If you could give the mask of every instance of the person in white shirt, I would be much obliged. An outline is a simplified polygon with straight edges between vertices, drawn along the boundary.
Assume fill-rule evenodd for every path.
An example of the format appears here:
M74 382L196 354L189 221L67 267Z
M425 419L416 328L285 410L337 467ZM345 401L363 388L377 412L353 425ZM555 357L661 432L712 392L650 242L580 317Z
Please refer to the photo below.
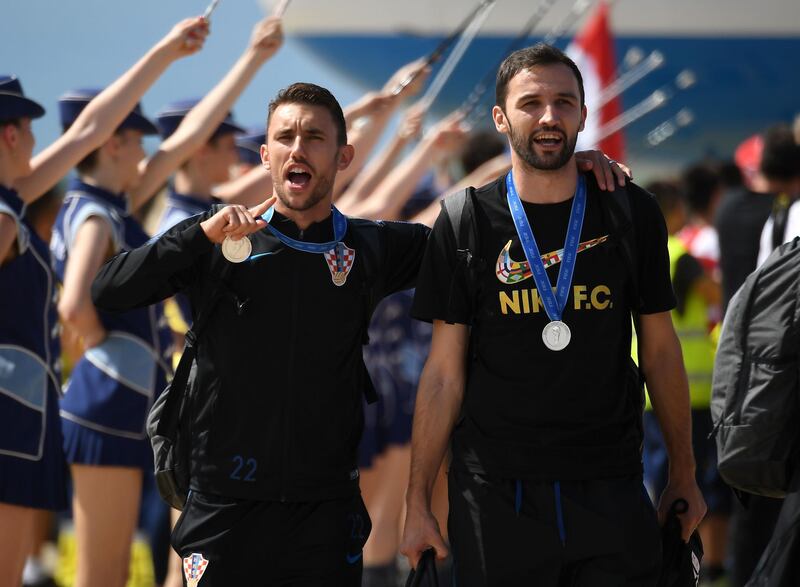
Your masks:
M800 145L796 142L791 129L788 125L780 125L768 129L764 137L764 149L761 162L761 171L767 182L768 190L777 195L773 210L762 231L758 259L759 266L764 262L774 249L800 235L800 206L796 205L800 192Z

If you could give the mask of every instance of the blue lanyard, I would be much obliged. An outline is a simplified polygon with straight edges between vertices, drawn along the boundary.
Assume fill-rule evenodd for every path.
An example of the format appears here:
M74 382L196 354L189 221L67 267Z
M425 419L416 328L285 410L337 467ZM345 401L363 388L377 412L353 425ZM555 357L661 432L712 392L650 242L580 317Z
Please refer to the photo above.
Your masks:
M586 189L584 177L579 174L578 183L572 205L564 251L557 281L556 294L553 293L536 241L514 184L512 172L508 172L506 179L508 205L522 246L546 312L551 321L560 320L568 298L573 276L586 205Z
M290 238L271 226L270 222L273 216L274 208L270 208L266 213L262 215L262 219L267 223L267 228L284 244L294 249L309 253L325 253L335 248L345 235L347 228L347 219L335 206L331 206L333 218L334 236L334 240L323 243L313 243L300 241Z

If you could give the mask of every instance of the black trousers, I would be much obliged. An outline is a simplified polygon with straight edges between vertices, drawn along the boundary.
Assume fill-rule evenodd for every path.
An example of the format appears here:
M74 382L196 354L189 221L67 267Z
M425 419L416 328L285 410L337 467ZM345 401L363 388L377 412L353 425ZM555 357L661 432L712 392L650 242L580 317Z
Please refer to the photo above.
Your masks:
M639 477L591 481L537 482L496 479L452 470L449 475L449 493L450 509L448 525L454 564L455 584L459 587L498 587L528 585L540 587L647 587L657 585L661 561L661 541L657 515Z
M327 586L360 587L363 564L362 548L371 530L370 519L360 496L319 502L293 503L239 500L192 491L172 534L172 546L183 560L184 585L203 587L227 587L238 585L253 587L318 587Z

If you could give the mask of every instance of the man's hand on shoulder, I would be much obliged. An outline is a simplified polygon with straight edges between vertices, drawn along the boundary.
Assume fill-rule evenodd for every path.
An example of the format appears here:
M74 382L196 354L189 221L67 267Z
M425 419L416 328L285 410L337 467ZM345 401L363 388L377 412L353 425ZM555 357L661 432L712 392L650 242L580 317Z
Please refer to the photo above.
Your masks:
M595 150L581 151L575 153L576 162L580 171L593 171L600 189L608 191L613 191L615 186L615 180L621 187L625 185L626 176L632 180L633 176L631 170L626 166L618 162L611 159L602 152Z
M276 196L272 196L257 206L250 208L240 205L229 205L221 209L211 217L201 223L201 228L208 239L217 244L222 243L227 236L234 240L238 240L265 227L266 223L261 217L277 200Z

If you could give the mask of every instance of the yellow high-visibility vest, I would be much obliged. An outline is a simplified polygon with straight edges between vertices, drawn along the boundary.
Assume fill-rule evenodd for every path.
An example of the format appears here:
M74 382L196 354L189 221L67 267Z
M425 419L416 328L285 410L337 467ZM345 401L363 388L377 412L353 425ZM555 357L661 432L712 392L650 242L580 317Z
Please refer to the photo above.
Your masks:
M682 355L688 378L692 409L705 409L710 405L715 349L714 341L708 330L708 305L694 289L689 288L682 315L676 309L671 312L673 323L682 348ZM668 248L670 259L670 275L674 279L678 260L687 253L686 247L675 237L671 235L668 240ZM632 344L632 356L638 363L637 341L634 333ZM652 409L648 393L646 397L646 409Z

